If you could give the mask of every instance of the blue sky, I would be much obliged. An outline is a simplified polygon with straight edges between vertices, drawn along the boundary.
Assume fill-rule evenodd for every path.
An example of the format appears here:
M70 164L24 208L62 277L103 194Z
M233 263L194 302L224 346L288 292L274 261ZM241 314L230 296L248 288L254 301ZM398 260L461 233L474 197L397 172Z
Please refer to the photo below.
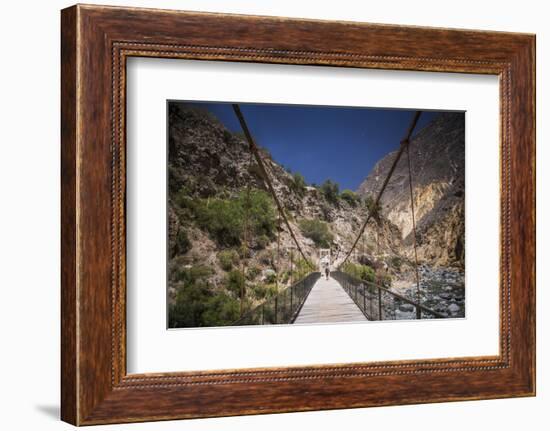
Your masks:
M340 190L347 189L356 190L378 160L397 148L407 129L414 112L410 110L287 105L261 104L239 104L251 132L258 144L270 151L275 161L295 172L299 172L305 177L307 184L320 184L328 178L340 184ZM211 112L232 132L242 131L230 103L197 103ZM423 112L415 131L417 132L436 116L436 112Z

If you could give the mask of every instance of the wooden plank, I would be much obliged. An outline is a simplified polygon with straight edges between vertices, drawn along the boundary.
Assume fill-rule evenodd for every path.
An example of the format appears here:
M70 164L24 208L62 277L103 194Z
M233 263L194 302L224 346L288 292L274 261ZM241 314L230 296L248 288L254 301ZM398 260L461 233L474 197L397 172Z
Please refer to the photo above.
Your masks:
M366 318L358 307L335 279L331 278L327 280L322 276L313 287L300 312L294 323L299 324L324 323L351 322L366 321Z

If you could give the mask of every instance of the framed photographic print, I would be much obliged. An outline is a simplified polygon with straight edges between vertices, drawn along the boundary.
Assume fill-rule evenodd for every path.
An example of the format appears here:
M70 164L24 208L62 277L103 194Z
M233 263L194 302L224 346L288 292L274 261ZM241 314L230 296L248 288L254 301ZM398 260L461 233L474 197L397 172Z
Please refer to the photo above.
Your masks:
M525 396L535 394L535 98L534 35L79 5L62 12L62 420L79 425Z

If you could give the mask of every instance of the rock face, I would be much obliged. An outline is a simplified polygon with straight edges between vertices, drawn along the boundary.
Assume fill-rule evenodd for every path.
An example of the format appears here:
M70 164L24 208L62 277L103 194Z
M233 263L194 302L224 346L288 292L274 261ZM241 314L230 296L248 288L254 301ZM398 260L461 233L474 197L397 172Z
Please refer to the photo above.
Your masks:
M254 187L259 185L259 177L252 175L248 170L246 154L247 149L245 141L231 134L216 118L206 111L192 108L182 104L169 104L169 183L170 193L174 194L184 188L194 197L207 197L215 195L217 191L217 185L225 185L230 188L238 188L250 182Z
M464 207L465 185L465 117L464 113L441 113L434 120L415 135L409 144L419 259L430 264L464 267ZM413 243L410 189L407 152L404 152L381 199L382 214L400 229L404 247L403 251L410 259L413 255ZM357 191L360 196L374 196L378 193L396 155L393 151L378 162Z

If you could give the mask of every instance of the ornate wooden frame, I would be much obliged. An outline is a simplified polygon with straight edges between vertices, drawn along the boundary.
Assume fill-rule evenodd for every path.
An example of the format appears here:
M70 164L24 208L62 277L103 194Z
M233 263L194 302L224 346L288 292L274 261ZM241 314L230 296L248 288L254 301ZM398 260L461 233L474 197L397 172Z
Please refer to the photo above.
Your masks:
M62 327L62 378L61 415L63 420L77 425L389 405L535 395L535 35L321 21L78 5L62 11L61 43L62 49ZM136 56L371 68L492 74L500 76L501 136L501 215L500 352L499 356L279 368L127 375L125 361L125 67L127 57Z

